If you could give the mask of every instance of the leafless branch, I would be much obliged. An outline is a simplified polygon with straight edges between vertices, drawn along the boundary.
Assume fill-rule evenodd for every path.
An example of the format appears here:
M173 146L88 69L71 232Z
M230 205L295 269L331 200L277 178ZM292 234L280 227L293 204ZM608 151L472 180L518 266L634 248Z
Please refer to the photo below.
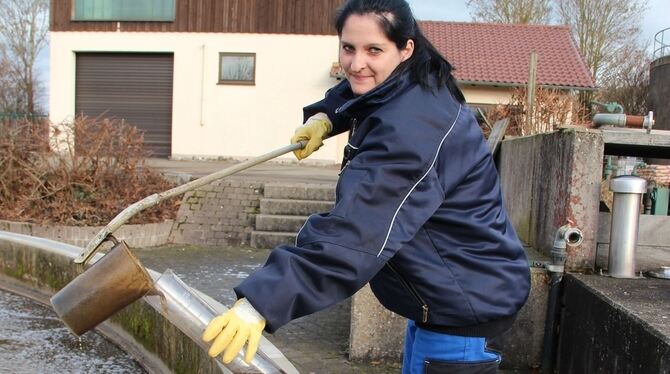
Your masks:
M475 21L495 23L526 24L545 24L550 22L552 15L551 0L468 0L467 5L471 10L471 15Z
M45 47L47 43L49 12L49 0L0 0L0 43L2 52L0 56L0 85L7 86L7 80L12 83L9 87L0 87L5 89L12 88L10 92L6 92L1 96L14 95L14 101L0 96L0 110L5 111L21 112L33 114L38 111L37 105L38 81L35 71L35 66L38 55Z

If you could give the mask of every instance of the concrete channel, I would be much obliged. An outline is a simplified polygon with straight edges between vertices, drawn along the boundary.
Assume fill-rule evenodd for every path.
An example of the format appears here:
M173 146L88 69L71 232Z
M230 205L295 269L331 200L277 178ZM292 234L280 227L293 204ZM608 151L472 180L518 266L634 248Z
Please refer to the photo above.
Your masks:
M126 351L149 373L227 373L231 372L218 361L209 357L197 344L171 324L159 313L160 303L157 296L146 296L116 314L108 320L97 327L96 331ZM71 261L83 250L78 247L46 239L0 231L0 288L48 305L51 295L66 285L83 270ZM258 349L272 360L287 374L298 372L295 368L274 345L263 337ZM198 293L208 304L218 311L225 311L226 307L204 294ZM162 274L147 268L154 281Z

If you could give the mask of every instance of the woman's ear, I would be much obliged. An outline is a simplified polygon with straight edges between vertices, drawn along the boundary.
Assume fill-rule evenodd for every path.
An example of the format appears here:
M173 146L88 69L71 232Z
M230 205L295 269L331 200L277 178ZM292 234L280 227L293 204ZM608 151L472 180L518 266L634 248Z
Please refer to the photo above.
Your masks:
M401 51L401 61L403 62L407 60L412 56L414 49L414 41L411 39L409 39L406 44L405 49L404 47Z

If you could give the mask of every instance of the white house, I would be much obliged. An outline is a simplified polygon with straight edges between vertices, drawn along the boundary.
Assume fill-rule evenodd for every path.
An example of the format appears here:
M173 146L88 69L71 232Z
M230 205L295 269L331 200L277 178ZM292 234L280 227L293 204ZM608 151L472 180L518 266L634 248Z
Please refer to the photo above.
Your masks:
M51 0L51 29L50 120L55 123L70 121L78 114L122 118L144 131L146 144L156 157L189 158L252 157L286 145L294 131L302 122L302 107L322 98L326 90L338 82L332 64L337 61L338 43L332 23L336 8L345 0L77 0L63 1ZM469 104L481 106L508 102L512 88L526 85L530 51L539 52L538 85L569 90L594 90L595 84L567 28L563 26L495 25L424 21L420 24L426 35L456 68L455 73ZM340 161L347 135L343 134L327 142L310 160Z
M78 114L123 118L145 132L145 141L156 157L252 157L287 144L295 129L302 123L302 107L322 98L326 90L338 81L330 75L330 67L337 58L338 43L331 20L341 0L244 0L144 0L122 1L86 0L52 1L51 36L50 120L55 123L70 121ZM347 135L329 140L318 154L318 158L335 162L340 156Z

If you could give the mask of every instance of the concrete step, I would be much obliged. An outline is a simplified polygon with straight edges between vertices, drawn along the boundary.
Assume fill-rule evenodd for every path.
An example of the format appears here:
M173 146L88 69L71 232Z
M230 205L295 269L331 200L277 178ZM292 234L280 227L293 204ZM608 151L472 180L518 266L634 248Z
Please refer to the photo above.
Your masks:
M263 198L260 202L260 213L268 215L290 215L307 216L313 213L330 211L334 205L334 201L307 200L277 199Z
M256 215L256 230L261 231L286 232L298 232L309 216L274 215L258 214L260 215Z
M264 185L264 197L271 199L283 199L306 200L329 201L335 201L335 183L329 184L294 183L278 182L271 182Z
M252 231L251 234L250 245L254 248L273 248L280 245L287 244L291 245L295 244L295 241L297 234L296 232L279 232L257 231Z

